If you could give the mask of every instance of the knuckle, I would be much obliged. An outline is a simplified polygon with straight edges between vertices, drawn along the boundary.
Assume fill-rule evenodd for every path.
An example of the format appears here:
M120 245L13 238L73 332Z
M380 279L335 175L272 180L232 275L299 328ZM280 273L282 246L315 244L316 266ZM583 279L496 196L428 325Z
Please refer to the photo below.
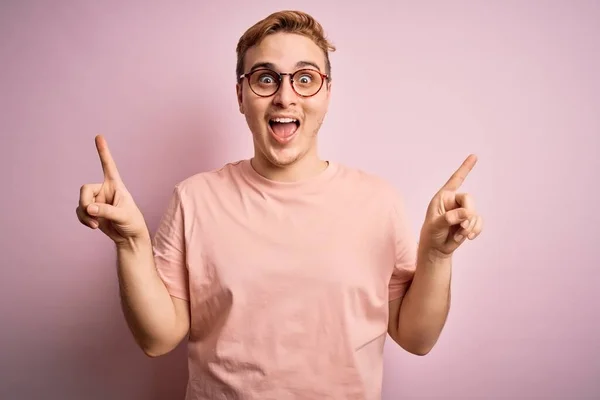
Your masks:
M473 200L471 195L467 193L463 193L461 196L462 203L463 203L465 207L470 208L473 206Z
M87 198L90 198L92 194L92 190L90 185L88 184L83 184L80 190L80 198L82 201Z
M451 213L445 213L444 217L447 224L452 224L454 219Z
M110 207L104 206L106 205L99 204L98 207L98 217L100 217L105 218L110 220L114 218L114 210Z
M470 228L470 229L474 229L477 225L478 221L478 217L476 214L472 219L471 217Z

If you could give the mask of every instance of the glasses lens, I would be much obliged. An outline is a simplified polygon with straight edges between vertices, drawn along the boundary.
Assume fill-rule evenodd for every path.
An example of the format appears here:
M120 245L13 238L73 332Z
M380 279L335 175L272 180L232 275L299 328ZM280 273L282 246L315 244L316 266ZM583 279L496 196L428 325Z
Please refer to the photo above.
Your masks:
M270 70L255 70L250 77L249 82L252 90L257 94L261 96L269 96L273 94L277 91L280 82L279 77L276 73Z
M249 83L252 90L259 96L270 96L277 92L281 82L278 74L270 69L265 69L253 71L249 78ZM301 96L313 96L320 90L323 84L323 77L317 71L310 69L296 71L292 77L294 90Z
M319 91L321 87L323 82L323 78L317 71L309 69L304 70L300 70L295 73L293 77L293 82L294 88L299 95L306 96L311 96L315 94Z

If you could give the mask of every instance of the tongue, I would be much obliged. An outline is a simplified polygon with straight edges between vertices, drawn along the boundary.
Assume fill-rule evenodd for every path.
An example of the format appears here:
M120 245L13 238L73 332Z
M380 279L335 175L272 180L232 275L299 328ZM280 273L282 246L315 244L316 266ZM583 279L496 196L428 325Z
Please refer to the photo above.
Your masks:
M272 125L272 129L275 135L281 138L286 138L290 136L295 132L297 128L296 124L292 122L293 123L273 123Z

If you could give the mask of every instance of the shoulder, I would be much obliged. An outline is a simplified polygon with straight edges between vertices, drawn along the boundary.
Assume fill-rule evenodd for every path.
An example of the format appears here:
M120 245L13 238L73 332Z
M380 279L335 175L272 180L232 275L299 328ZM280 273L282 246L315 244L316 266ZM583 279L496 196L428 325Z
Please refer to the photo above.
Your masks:
M243 160L230 162L218 168L207 171L197 173L179 182L175 186L175 190L179 196L184 198L195 195L199 193L205 193L209 190L217 189L221 190L234 184L242 174Z
M345 188L344 199L349 204L354 206L348 207L354 211L353 218L361 218L365 221L376 226L385 233L395 237L408 220L407 217L403 193L392 181L374 173L345 165L338 164L339 188Z
M400 197L400 192L396 186L390 181L374 173L368 172L362 169L339 163L337 165L339 182L353 192L367 194L378 200L393 203L397 202Z

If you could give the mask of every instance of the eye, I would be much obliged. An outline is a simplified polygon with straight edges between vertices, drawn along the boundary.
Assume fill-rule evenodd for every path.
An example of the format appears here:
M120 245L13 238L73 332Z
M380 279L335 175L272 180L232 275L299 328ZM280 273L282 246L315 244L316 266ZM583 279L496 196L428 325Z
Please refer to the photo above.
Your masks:
M304 69L306 70L301 70L296 72L294 76L294 83L300 87L306 87L306 88L315 86L320 84L320 75L315 71L308 69Z
M313 79L312 75L308 74L304 74L300 76L297 81L301 84L309 84Z
M275 81L274 77L270 74L263 74L259 76L258 81L259 83L264 84L271 84L275 82Z

